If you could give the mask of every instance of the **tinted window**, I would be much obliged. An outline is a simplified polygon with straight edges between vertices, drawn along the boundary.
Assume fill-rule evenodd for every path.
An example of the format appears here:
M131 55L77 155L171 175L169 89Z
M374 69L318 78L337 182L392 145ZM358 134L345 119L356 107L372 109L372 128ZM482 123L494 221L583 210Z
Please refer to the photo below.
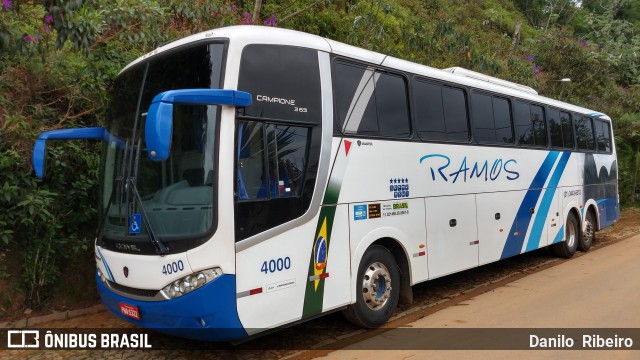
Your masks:
M465 96L462 90L444 86L439 84L417 79L413 81L414 101L416 112L416 125L418 133L421 139L426 140L463 141L468 141L469 135ZM451 98L445 100L447 96ZM455 109L456 106L460 108Z
M564 147L563 141L562 126L560 120L560 112L554 109L549 109L547 113L547 117L549 125L550 135L550 145L553 147Z
M341 63L334 63L332 71L333 73L336 111L339 127L342 131L346 119L353 117L358 118L360 123L363 123L362 130L372 130L377 131L377 121L375 111L375 99L372 95L374 90L374 70ZM368 124L375 124L375 128L371 129L367 129ZM356 131L360 124L355 127ZM349 126L354 126L355 122Z
M472 108L474 119L474 136L479 143L512 143L513 139L509 101L506 99L477 93L473 95Z
M444 112L442 97L442 87L437 84L420 81L414 81L413 87L415 100L416 116L416 125L419 136L423 139L428 140L434 139L437 140L448 140L445 123Z
M535 140L535 146L547 146L547 138L546 123L544 117L544 112L542 106L531 105L530 109L531 111L531 120L533 124Z
M516 125L517 135L519 144L535 146L546 146L547 142L546 126L544 118L544 112L542 107L521 102L516 102L514 108L514 114Z
M493 104L495 125L496 135L496 141L504 143L513 143L513 133L511 117L510 106L510 102L506 99L496 97L492 97Z
M375 95L380 135L396 137L406 137L410 135L408 106L405 81L403 77L384 73L380 75L375 88Z
M531 121L529 105L521 102L515 102L514 111L514 118L516 125L516 130L518 142L520 144L534 145L535 142L533 134L533 127Z
M405 81L401 76L383 73L372 68L336 61L333 65L333 76L336 110L339 128L347 134L400 137L405 137L410 135L408 108Z
M573 149L574 145L573 128L570 114L565 112L560 112L560 119L562 128L563 142L565 148Z
M459 141L467 141L469 138L469 134L468 119L466 105L466 97L464 91L460 89L448 87L444 86L442 89L444 112L448 138Z
M599 152L607 153L611 152L611 139L609 123L604 121L598 120L594 120L594 124L596 136L597 150Z
M576 134L578 149L583 150L595 150L595 144L591 118L585 117L581 117L576 120Z
M240 110L246 116L273 119L293 120L314 123L321 123L321 100L319 66L317 51L294 47L270 45L249 45L243 50L239 76L238 89L252 94L253 102L251 106Z
M493 113L493 108L491 96L480 94L473 94L472 99L472 111L474 127L474 135L477 141L482 143L487 142L492 143L496 142L496 138Z

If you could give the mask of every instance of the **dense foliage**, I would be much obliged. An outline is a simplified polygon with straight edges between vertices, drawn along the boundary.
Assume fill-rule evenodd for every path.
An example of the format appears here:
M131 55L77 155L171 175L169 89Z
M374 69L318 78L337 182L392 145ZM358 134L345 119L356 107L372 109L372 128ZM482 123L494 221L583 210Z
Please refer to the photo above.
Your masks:
M613 117L619 156L621 200L628 203L638 200L637 176L640 145L640 7L637 0L592 0L579 2L572 0L485 0L481 1L445 0L238 0L1 0L0 13L0 281L9 274L20 275L21 279L13 279L14 291L0 293L0 315L23 306L39 306L61 292L74 292L73 272L84 266L89 274L93 265L92 242L96 222L97 186L100 144L93 142L62 142L50 147L48 181L35 180L30 162L34 140L41 131L66 127L99 125L107 107L106 90L120 69L135 58L172 39L207 29L236 24L255 24L290 28L316 34L435 67L461 66L531 86L544 95L603 111ZM18 270L8 267L7 254L17 259ZM570 83L557 81L567 77L573 79Z

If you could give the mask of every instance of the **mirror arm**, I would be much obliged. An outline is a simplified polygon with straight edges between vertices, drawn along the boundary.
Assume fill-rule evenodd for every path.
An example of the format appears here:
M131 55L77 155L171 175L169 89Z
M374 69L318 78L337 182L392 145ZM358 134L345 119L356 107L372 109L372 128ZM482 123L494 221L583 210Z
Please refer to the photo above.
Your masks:
M108 133L103 127L92 127L90 128L82 128L66 129L46 131L40 134L34 145L32 157L32 161L34 169L38 178L42 179L44 175L45 160L46 154L46 140L91 139L105 139Z

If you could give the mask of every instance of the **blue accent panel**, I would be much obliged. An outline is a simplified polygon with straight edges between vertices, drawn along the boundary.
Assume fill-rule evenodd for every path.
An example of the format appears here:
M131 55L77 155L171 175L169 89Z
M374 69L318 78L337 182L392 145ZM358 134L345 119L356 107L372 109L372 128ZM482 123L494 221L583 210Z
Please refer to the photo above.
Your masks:
M538 248L540 243L545 224L550 208L552 201L557 189L557 186L564 171L571 154L570 152L564 152L561 157L554 171L545 191L536 215L529 237L526 249L527 252Z
M107 276L110 281L115 282L114 278L110 269L106 261L106 260L100 250L96 247L97 250L101 258L107 272Z
M139 326L156 330L170 335L198 340L213 341L229 341L246 337L247 333L240 322L237 312L236 303L236 283L234 275L223 275L193 292L174 299L163 301L142 301L130 299L114 293L104 285L96 274L96 279L99 293L103 303L108 310L123 319ZM120 302L137 307L141 318L138 320L122 315L120 311ZM205 327L201 323L202 318L205 322Z
M617 202L617 198L604 198L596 201L598 209L600 216L600 230L614 224L619 217L619 207Z
M564 240L564 226L562 226L556 235L552 243L553 244L557 243L563 240Z
M252 105L252 96L248 92L220 89L182 89L180 90L172 90L160 93L154 97L147 113L147 118L145 126L145 139L150 159L154 161L163 161L167 159L170 151L173 116L173 108L174 104L208 105L223 105L244 107Z
M532 216L529 209L535 207L550 171L560 153L556 151L551 151L548 154L534 178L519 208L507 238L501 257L501 259L520 254L524 241L526 229L528 228ZM518 231L523 232L518 237L514 234Z
M105 129L101 127L94 127L90 128L78 128L54 130L41 133L35 143L32 156L32 161L37 178L42 178L44 173L46 153L46 141L51 140L87 139L103 139L107 133Z

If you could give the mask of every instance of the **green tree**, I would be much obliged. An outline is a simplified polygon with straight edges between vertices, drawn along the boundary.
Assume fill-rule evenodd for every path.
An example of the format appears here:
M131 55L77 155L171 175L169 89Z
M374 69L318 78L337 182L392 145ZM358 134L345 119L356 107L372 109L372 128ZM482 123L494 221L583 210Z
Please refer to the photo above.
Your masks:
M631 175L630 183L627 198L628 202L634 202L638 200L638 183L640 152L640 113L627 113L620 118L616 123L617 127L617 132L616 132L623 157L626 151L632 155L629 162Z

